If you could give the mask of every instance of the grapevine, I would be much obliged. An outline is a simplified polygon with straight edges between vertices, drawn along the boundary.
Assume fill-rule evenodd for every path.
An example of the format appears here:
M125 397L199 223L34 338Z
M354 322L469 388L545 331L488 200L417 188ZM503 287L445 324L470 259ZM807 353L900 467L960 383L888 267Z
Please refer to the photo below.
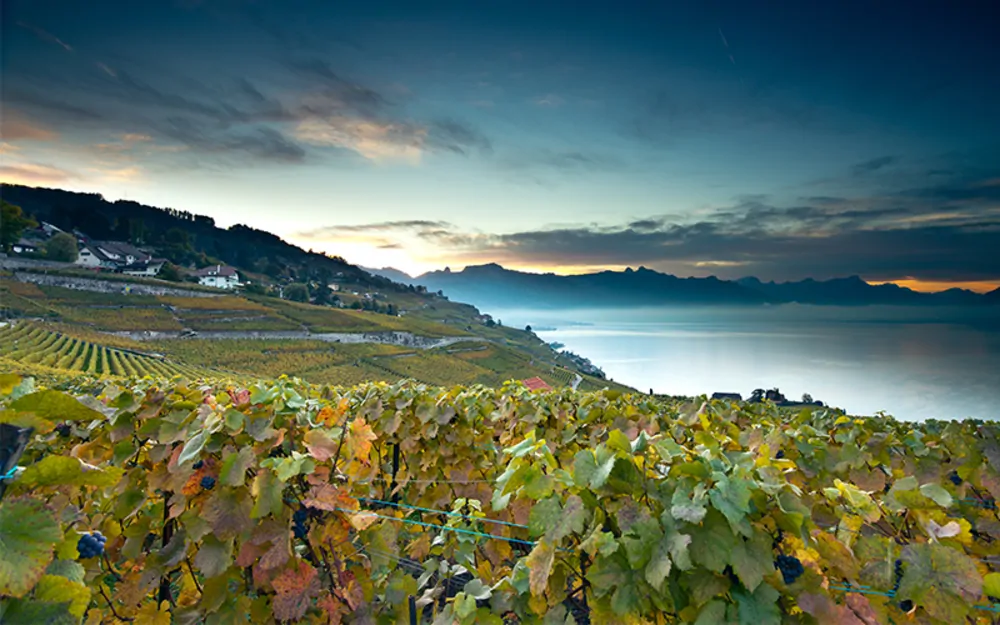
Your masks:
M130 381L82 376L58 381L58 390L28 378L0 374L0 414L4 421L35 432L0 506L0 620L7 623L232 622L419 623L741 623L759 625L830 623L992 623L1000 587L1000 522L993 507L1000 490L998 426L982 421L905 423L886 417L857 419L826 408L791 413L769 404L670 400L616 391L533 393L521 385L440 389L409 383L374 383L345 388L311 385L287 376L255 385L146 378Z

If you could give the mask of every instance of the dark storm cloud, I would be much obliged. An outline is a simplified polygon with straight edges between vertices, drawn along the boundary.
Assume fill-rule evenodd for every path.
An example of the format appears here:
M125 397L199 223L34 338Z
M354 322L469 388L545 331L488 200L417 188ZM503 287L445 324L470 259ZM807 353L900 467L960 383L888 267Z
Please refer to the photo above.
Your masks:
M847 200L839 198L810 198L824 201L792 206L778 206L747 199L699 221L645 218L617 227L572 227L488 235L447 228L423 233L427 239L470 262L492 261L533 266L558 265L644 265L685 274L710 273L730 278L756 274L782 279L860 275L870 279L893 279L903 275L928 280L994 280L1000 277L1000 256L994 252L1000 245L1000 209L992 201L1000 185L970 183L962 187L934 187L885 196ZM943 207L922 197L973 197L963 205Z

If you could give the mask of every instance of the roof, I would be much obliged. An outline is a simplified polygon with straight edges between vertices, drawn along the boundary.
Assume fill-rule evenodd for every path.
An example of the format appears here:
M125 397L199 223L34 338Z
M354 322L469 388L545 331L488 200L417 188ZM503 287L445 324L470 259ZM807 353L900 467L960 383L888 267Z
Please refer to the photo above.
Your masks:
M522 383L531 390L550 390L553 388L538 376L522 380Z
M159 267L163 265L165 261L162 259L151 259L147 261L140 261L120 267L124 271L144 271L151 267Z
M33 248L38 246L39 244L38 242L29 240L24 238L20 238L16 244L17 246L24 247L31 247Z
M230 266L214 265L197 270L192 274L198 277L210 277L214 276L227 277L238 277L238 273L236 269Z
M112 262L105 252L93 244L88 243L82 246L81 252L84 249L88 250L97 258L102 261Z
M126 242L112 241L93 241L92 245L100 247L109 252L116 254L125 256L130 255L139 258L147 258L149 255L136 247Z

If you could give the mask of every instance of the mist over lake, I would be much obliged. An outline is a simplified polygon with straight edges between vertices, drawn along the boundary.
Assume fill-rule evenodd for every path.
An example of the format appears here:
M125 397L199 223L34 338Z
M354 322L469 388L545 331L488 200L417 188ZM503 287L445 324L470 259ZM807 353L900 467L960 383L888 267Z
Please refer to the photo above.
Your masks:
M662 308L542 311L522 310L489 310L506 325L522 327L531 323L544 341L564 343L566 348L590 359L613 379L644 391L678 395L701 395L719 391L740 393L746 398L754 388L778 388L791 400L806 394L855 414L871 415L880 410L904 420L977 418L996 419L1000 413L1000 325L996 309L869 307L818 307L787 305L749 309Z

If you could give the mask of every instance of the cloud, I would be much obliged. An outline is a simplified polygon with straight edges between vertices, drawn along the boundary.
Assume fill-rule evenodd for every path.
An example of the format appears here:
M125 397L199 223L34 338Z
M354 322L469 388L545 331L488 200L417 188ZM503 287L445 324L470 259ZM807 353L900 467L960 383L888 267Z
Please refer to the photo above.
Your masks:
M0 166L0 180L8 183L33 185L41 183L45 184L60 183L76 178L76 175L68 171L54 166L36 163L17 163Z
M453 119L445 119L432 122L429 126L429 144L435 148L464 155L471 151L475 151L485 154L492 153L492 143L489 138L472 127Z
M875 172L884 168L897 162L898 158L894 156L882 156L854 165L851 170L854 176L861 176Z
M36 35L40 39L44 41L58 45L68 52L73 52L74 48L54 35L38 27L19 20L16 24L20 27L30 31Z
M21 141L25 140L46 141L51 141L57 138L58 134L54 131L29 120L13 110L5 110L0 118L0 136L6 141Z
M429 220L396 220L362 224L340 225L322 227L297 233L297 236L302 238L335 240L346 233L383 233L393 231L416 231L420 232L432 230L444 230L454 227L449 222Z
M50 118L57 123L67 125L82 122L91 122L102 119L103 115L95 110L67 102L67 98L60 97L55 91L48 91L45 95L11 86L10 79L4 89L3 98L6 105L15 104L38 115Z
M308 58L288 61L286 65L290 70L307 79L310 83L323 87L321 92L326 99L352 111L372 114L388 105L386 99L378 92L370 88L344 78L332 68L329 63L317 58Z
M564 174L578 174L620 170L623 166L622 162L611 156L594 152L586 152L575 150L561 151L546 149L533 149L508 154L498 159L497 164L502 170L515 174L522 179L541 184L549 184L551 181L548 175L553 173Z
M392 121L341 116L307 118L299 122L294 131L295 139L311 145L344 148L352 151L369 160L377 162L400 161L417 164L426 152L443 152L465 155L472 151L489 153L492 147L488 138L469 127L454 120L439 120L426 125L405 121Z
M312 145L345 148L351 150L372 161L383 161L400 160L415 163L419 162L424 149L427 135L427 129L405 123L385 122L362 120L347 117L310 118L302 121L295 127L294 135L298 140Z
M555 94L547 94L533 99L534 104L541 107L555 108L560 106L564 103L564 99Z
M697 220L653 217L610 226L573 226L498 234L485 234L446 227L423 231L420 236L433 244L443 262L460 263L496 262L521 267L622 266L644 265L684 275L716 275L733 278L754 274L774 279L822 278L857 274L872 280L889 280L907 277L923 280L1000 280L1000 255L994 254L1000 243L1000 188L969 181L961 185L920 189L886 195L789 206L770 205L757 199L744 200ZM943 207L932 197L970 197L954 207Z

